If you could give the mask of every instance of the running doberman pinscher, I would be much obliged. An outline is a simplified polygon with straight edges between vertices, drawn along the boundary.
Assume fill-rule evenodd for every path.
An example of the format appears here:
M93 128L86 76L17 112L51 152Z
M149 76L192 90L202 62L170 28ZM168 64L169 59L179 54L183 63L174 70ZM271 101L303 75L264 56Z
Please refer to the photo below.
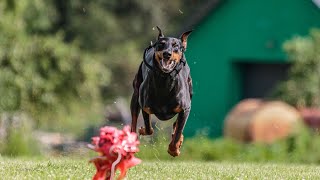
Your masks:
M132 118L131 131L136 133L137 119L141 108L145 126L139 129L139 135L152 135L154 130L151 125L150 118L151 114L154 114L158 119L163 121L171 119L177 114L178 114L177 120L174 122L173 127L172 139L168 148L168 153L174 157L180 155L180 150L183 140L183 130L190 112L192 93L192 81L189 67L186 61L184 53L187 47L187 39L192 31L188 31L182 34L179 38L165 37L159 27L157 27L159 34L156 42L145 49L142 62L133 82L134 92L131 101L131 112Z

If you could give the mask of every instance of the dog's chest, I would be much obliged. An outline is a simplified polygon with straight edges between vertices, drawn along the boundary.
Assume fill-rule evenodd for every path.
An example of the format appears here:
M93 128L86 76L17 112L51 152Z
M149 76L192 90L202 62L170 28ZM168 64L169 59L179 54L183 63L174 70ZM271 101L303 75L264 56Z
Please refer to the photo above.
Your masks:
M158 107L163 106L170 106L172 103L173 105L178 102L177 101L176 94L180 92L179 85L179 81L174 79L169 76L160 76L151 72L144 80L140 88L140 97L144 98L145 102L149 105L153 105L153 104Z
M179 75L175 78L169 77L171 76L166 76L160 77L153 73L149 71L149 74L145 78L143 82L140 87L139 101L142 109L145 108L150 108L151 112L156 115L160 119L166 119L175 115L174 110L177 106L184 107L191 106L187 103L191 101L190 100L186 92L188 92L187 87L182 84L187 84L183 80L184 78L179 77Z

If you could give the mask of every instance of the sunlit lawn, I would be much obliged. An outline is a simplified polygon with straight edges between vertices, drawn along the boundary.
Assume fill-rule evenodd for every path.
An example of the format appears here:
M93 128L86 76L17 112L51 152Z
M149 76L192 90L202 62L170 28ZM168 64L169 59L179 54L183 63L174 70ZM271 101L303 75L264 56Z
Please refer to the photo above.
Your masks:
M133 168L128 172L127 179L140 179L147 180L170 179L174 180L179 179L183 180L188 179L270 179L320 179L320 166L312 165L277 164L268 163L264 164L238 163L223 162L223 163L216 162L182 161L177 162L173 161L143 161L143 163ZM92 164L88 164L86 159L81 160L77 159L60 158L56 159L35 159L21 158L23 159L0 158L0 179L73 179L91 179L92 175L94 174L95 170Z

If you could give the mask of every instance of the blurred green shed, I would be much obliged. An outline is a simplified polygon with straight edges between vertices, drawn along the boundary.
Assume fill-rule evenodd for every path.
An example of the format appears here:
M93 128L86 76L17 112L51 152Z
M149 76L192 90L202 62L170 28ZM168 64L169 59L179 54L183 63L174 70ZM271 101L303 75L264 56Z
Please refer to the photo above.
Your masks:
M186 54L193 78L194 92L194 96L192 104L192 110L185 129L185 134L190 137L198 132L205 132L214 137L222 135L223 127L223 121L226 115L234 105L242 99L253 97L264 97L268 95L275 83L284 78L288 67L288 61L285 54L282 49L283 42L297 35L306 35L312 27L320 27L320 0L270 0L266 1L254 0L228 0L222 1L212 0L197 13L196 11L191 19L188 27L192 27L194 30L188 41L188 50Z

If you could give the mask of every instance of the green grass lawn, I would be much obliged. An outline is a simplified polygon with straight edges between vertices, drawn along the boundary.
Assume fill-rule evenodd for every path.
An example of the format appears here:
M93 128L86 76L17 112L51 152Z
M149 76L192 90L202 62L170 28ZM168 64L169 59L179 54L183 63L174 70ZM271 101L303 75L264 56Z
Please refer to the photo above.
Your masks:
M177 162L173 161L143 161L143 163L131 169L130 170L127 175L127 179L159 180L163 179L167 180L170 179L175 180L179 179L183 180L190 179L256 179L320 179L320 166L312 165L277 164L268 163L264 164L238 163L222 162L205 162L181 161ZM0 179L4 179L8 180L13 179L42 179L91 179L92 175L94 174L95 170L92 164L88 164L86 159L81 160L77 159L60 158L56 159L23 159L0 158Z

